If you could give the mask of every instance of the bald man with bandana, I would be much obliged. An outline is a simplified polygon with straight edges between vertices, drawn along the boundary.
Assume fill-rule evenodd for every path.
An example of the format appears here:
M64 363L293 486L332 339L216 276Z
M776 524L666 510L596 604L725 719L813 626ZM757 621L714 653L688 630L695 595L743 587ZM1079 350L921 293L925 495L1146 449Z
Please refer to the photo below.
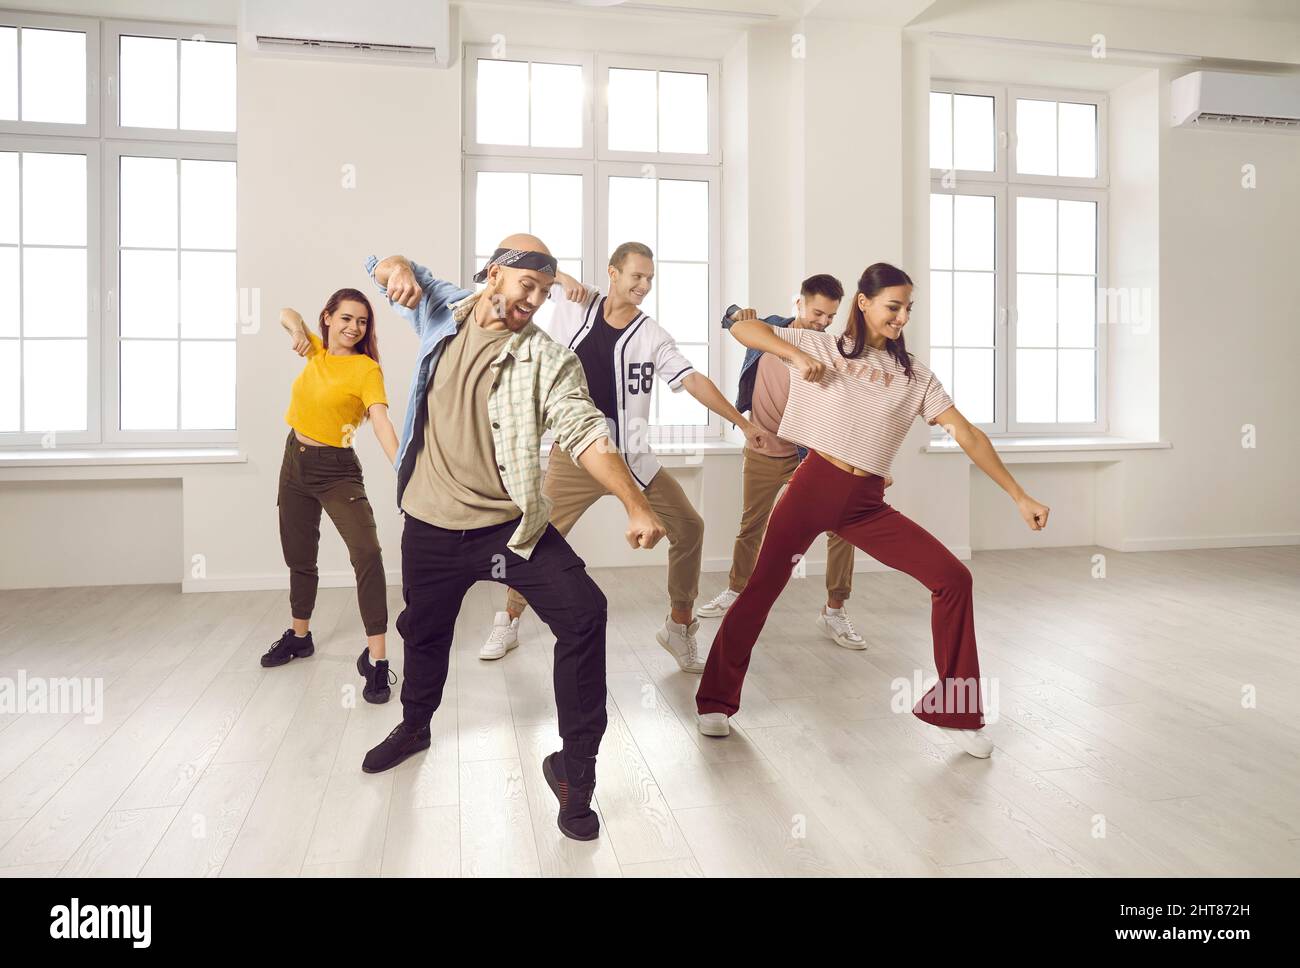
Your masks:
M488 579L522 590L555 636L554 687L562 749L543 758L543 773L560 803L558 825L567 837L587 841L599 836L599 822L590 805L595 783L595 759L606 725L605 641L607 601L563 536L548 522L549 509L542 493L540 438L549 429L561 449L623 502L629 519L625 536L632 547L651 548L666 532L610 440L605 418L591 400L578 356L543 333L532 321L555 281L556 261L539 238L523 234L506 237L475 280L486 284L478 293L433 277L429 270L400 256L368 260L366 268L396 311L412 324L421 342L396 463L398 504L403 513L402 564L404 608L395 624L404 644L403 721L365 757L363 771L382 772L430 746L430 719L441 702L455 623L464 596L475 582Z

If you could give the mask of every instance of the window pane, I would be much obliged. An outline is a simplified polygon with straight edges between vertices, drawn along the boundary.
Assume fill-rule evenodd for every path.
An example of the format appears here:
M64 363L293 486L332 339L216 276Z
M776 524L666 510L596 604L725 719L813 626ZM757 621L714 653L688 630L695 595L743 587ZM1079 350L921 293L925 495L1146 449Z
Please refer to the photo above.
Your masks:
M0 243L18 243L19 237L18 199L19 191L19 157L17 152L0 152Z
M704 263L682 263L664 262L656 264L655 287L659 295L658 304L659 314L656 318L678 342L706 342L709 334L709 266Z
M583 205L583 179L581 175L554 174L531 174L531 218L529 231L543 240L555 257L580 258L582 253Z
M235 343L233 339L216 341L181 341L181 428L187 430L235 429Z
M1068 349L1059 351L1059 404L1058 419L1062 422L1092 422L1096 419L1095 408L1095 352L1091 350Z
M954 384L958 396L953 399L963 414L973 423L991 423L994 419L994 401L993 393L995 370L994 350L990 349L959 349L953 350Z
M521 224L525 213L529 211L529 174L521 172L495 172L479 171L476 182L476 250L485 255L484 263L503 238L527 229Z
M123 157L120 162L120 244L124 246L159 247L176 247L177 241L177 161L169 158Z
M994 273L958 272L953 274L953 316L954 346L994 346Z
M47 154L24 152L22 162L23 208L22 212L23 242L29 244L85 245L87 220L86 195L86 156L75 154Z
M668 260L705 261L709 260L709 182L664 179L659 181L659 224L657 257Z
M1096 202L1061 200L1058 207L1059 257L1058 271L1064 273L1091 274L1096 271Z
M235 249L236 190L235 163L229 162L185 159L180 162L181 174L181 246L187 248Z
M86 35L82 32L23 28L21 37L22 119L28 121L85 124L87 92L86 75Z
M952 322L953 308L952 304L953 292L952 273L947 271L931 271L930 276L930 302L931 344L935 346L952 346Z
M120 332L123 337L175 338L178 334L177 318L178 306L178 274L176 251L124 250L120 254L120 301L119 320Z
M1016 123L1017 169L1018 173L1057 175L1057 103L1052 101L1017 99L1016 103L1017 119Z
M235 43L183 40L180 43L180 127L192 130L236 131L236 64Z
M18 67L17 62L17 27L0 27L0 120L17 120Z
M477 141L482 144L527 145L529 134L529 99L523 96L529 89L529 66L527 62L485 59L477 61L476 120Z
M994 170L994 99L988 96L958 95L953 98L953 121L954 125L953 142L954 167L959 169L990 172Z
M235 274L235 254L231 252L182 252L180 259L180 313L182 338L233 339L236 334L236 322L238 310Z
M177 43L176 39L122 36L119 45L119 122L120 126L173 129L177 128L177 97L178 93L177 64Z
M659 151L666 152L706 154L708 149L708 74L659 72Z
M953 268L958 269L993 271L994 267L995 223L994 198L990 196L957 195L953 197Z
M532 63L532 81L530 101L531 107L531 145L536 146L582 148L584 119L584 89L581 65Z
M929 142L929 163L931 168L946 171L952 169L952 95L947 93L931 92L929 101L930 119Z
M707 409L685 391L673 393L656 377L653 384L652 411L655 416L653 422L658 424L698 426L708 425ZM692 344L679 344L679 349L700 373L708 375L708 349L706 345Z
M655 151L657 147L657 123L658 113L656 89L656 72L651 70L609 69L607 88L608 149L622 151Z
M24 430L33 432L58 431L82 431L86 430L87 346L85 339L64 340L23 340Z
M1096 177L1096 105L1062 102L1059 106L1059 169L1058 174L1062 176L1092 178Z
M1057 307L1056 276L1050 275L1017 274L1016 314L1016 346L1021 347L1052 347L1056 345L1056 313Z
M58 336L85 337L87 330L87 251L83 249L52 249L25 247L23 253L23 335L31 337L47 337Z
M1057 204L1055 199L1023 196L1016 199L1016 269L1021 272L1041 272L1052 273L1057 271Z
M609 178L608 202L609 218L608 241L611 249L626 241L639 241L651 246L652 250L657 249L657 184L655 179L615 176Z
M1018 349L1016 360L1017 421L1024 423L1050 423L1056 421L1056 351L1048 349Z
M955 391L952 380L952 350L947 348L937 348L932 350L930 365L931 370L950 395Z
M20 393L21 383L19 341L15 339L0 339L0 432L11 432L20 431Z
M13 246L0 247L0 337L17 337L20 331L19 322L19 266L18 249Z
M952 226L953 212L952 195L933 193L931 197L930 216L930 264L932 269L951 269L953 265L953 230Z
M177 430L177 388L178 342L174 340L122 340L121 345L121 430Z
M1058 337L1059 345L1067 347L1092 347L1096 345L1096 283L1094 277L1062 276L1058 280L1059 316Z

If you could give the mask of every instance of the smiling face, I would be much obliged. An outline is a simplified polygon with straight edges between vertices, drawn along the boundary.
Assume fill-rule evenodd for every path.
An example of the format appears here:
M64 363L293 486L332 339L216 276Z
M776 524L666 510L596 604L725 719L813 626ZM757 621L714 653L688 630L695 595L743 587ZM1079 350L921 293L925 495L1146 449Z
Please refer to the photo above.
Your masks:
M797 317L791 325L795 328L804 328L823 332L830 326L841 302L821 294L800 294L797 306Z
M326 316L324 322L328 329L330 338L329 343L330 347L337 352L356 352L358 345L364 341L370 321L365 304L344 298L338 305L334 312Z
M610 295L617 294L621 300L625 300L635 306L639 306L652 289L654 276L654 259L635 253L630 253L624 256L621 267L609 266Z
M907 285L882 288L875 296L870 298L859 292L856 296L857 306L862 311L867 329L867 341L873 345L885 340L898 339L909 320L912 306L912 287Z
M537 310L545 303L551 286L555 280L553 275L535 270L509 268L494 264L489 270L484 296L489 300L493 308L491 317L513 332L521 330L532 320Z

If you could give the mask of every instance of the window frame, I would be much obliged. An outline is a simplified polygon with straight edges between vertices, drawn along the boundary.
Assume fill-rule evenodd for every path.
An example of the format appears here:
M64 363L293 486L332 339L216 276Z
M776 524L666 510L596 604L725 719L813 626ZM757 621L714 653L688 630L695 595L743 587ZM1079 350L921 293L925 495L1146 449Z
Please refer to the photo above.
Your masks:
M91 138L45 137L13 134L4 138L0 144L0 150L17 152L79 154L86 155L87 182L86 191L87 218L86 235L87 265L86 369L86 429L82 431L34 431L24 430L0 432L0 450L6 447L18 449L42 446L45 434L55 433L55 445L99 443L101 401L100 358L102 354L102 310L100 296L102 285L100 249L101 161L100 140ZM18 318L20 367L22 363L23 344L28 337L23 336L23 310L27 295L26 287L22 282L22 259L19 255L20 295ZM19 412L21 426L25 410L24 388L25 374L20 381ZM21 215L18 249L26 248L21 239ZM49 337L36 339L67 339L76 337ZM19 202L21 212L21 188Z
M1004 118L1007 126L995 133L995 173L955 170L953 186L942 183L949 171L931 168L931 188L926 197L926 226L929 222L930 194L991 194L995 195L995 297L998 301L995 318L995 419L992 424L975 424L992 437L1033 436L1081 436L1108 433L1108 301L1098 298L1095 383L1096 418L1093 422L1045 423L1016 421L1014 411L1014 389L1018 307L1012 298L1016 273L1014 200L1022 196L1097 202L1097 291L1099 296L1107 287L1109 173L1107 96L1105 92L1049 87L931 79L929 92L993 95L995 124ZM1018 174L1015 170L1015 100L1019 98L1094 104L1097 109L1097 174L1096 178ZM931 428L932 440L946 436L940 426ZM964 182L971 183L975 191L967 191ZM932 325L926 342L933 337Z
M1002 93L1004 89L995 85L944 80L931 82L929 93L959 94L992 97L994 102L994 170L990 172L966 169L946 169L930 168L931 180L941 181L951 172L956 183L964 181L1005 182L1009 163L1009 130L1006 119L1006 109ZM929 128L927 124L927 165Z
M201 33L206 40L236 44L236 56L238 60L236 29L206 25L167 24L160 22L117 20L106 20L103 33L104 96L101 100L102 126L105 140L135 140L194 143L236 144L237 131L226 132L179 128L179 107L181 77L178 63L177 86L178 108L178 127L174 129L124 126L119 125L120 107L120 39L123 35L153 37L162 39L191 40ZM186 26L203 27L187 31Z
M0 135L66 136L88 138L100 138L99 100L101 21L91 18L6 10L0 16L0 26L81 32L86 35L86 84L85 123L47 122L15 120L0 120ZM22 42L20 28L18 42L17 77L18 111L21 115Z
M592 120L592 95L595 73L595 56L593 52L535 47L508 47L501 57L492 55L492 44L465 44L463 56L464 65L462 112L463 128L462 155L521 158L591 160L594 152ZM584 98L582 126L583 146L576 148L483 144L477 141L477 64L480 59L581 66L583 73Z
M237 164L235 147L231 145L147 142L115 140L106 144L106 173L112 173L105 199L103 250L104 254L105 308L103 315L106 332L102 379L105 390L104 444L168 444L185 443L200 445L235 444L238 438L238 339L241 331L236 320L234 337L230 341L236 345L236 398L235 427L227 430L141 430L124 430L120 428L121 404L120 356L122 339L120 321L120 160L122 156L226 161ZM178 360L177 408L179 417L181 394L180 373ZM183 252L178 225L176 253ZM180 336L180 321L178 315L178 355L184 338Z
M596 57L596 90L600 93L595 122L595 144L597 160L607 162L634 162L658 165L721 166L720 127L720 67L717 62L702 59L645 55L598 53ZM688 153L613 150L608 148L608 71L621 68L674 73L707 74L708 152L700 154ZM656 126L660 122L656 113Z

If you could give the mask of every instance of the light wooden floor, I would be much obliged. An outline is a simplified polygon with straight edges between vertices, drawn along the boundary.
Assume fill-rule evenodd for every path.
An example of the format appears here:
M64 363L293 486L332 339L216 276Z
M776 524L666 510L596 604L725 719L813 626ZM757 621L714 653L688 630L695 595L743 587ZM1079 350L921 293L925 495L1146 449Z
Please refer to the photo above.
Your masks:
M731 738L713 741L696 734L692 698L698 679L680 673L652 638L663 617L663 571L649 568L595 571L609 599L609 726L599 758L597 801L604 829L595 844L569 842L555 828L555 803L540 773L540 758L558 746L550 681L550 634L529 615L519 649L495 664L475 657L502 594L494 585L477 585L461 614L444 705L435 717L432 749L385 775L360 772L361 756L396 724L401 707L346 703L363 637L352 591L322 590L314 625L318 655L270 671L257 658L287 625L285 592L180 595L176 586L98 587L0 592L0 676L100 676L106 686L104 719L89 726L78 715L0 715L0 874L155 875L517 874L1300 875L1300 663L1300 547L1128 554L1083 548L978 553L973 559L982 672L997 679L1000 720L989 727L997 747L991 760L975 760L909 714L890 713L890 681L932 671L927 591L897 573L858 575L850 610L871 647L847 653L820 637L812 622L824 590L822 578L795 580L779 600L757 649ZM704 575L701 601L721 589L725 575ZM1107 578L1092 578L1094 553L1106 554ZM719 620L702 621L701 646L708 647ZM390 588L391 618L400 608L400 589ZM1255 708L1242 708L1247 686L1256 694Z

